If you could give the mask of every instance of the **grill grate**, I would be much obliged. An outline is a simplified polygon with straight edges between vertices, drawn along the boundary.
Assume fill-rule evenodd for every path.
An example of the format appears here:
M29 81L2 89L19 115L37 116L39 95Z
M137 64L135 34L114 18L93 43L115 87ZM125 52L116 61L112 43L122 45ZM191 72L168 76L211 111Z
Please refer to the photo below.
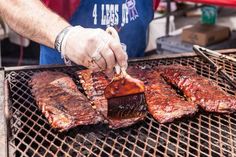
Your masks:
M8 139L10 156L32 156L36 157L43 156L92 156L129 156L215 156L236 156L236 113L230 115L224 114L213 114L202 111L198 112L193 118L183 118L172 123L168 124L158 124L149 114L145 120L136 124L131 127L114 130L109 129L106 125L101 124L88 126L80 126L63 133L59 133L50 127L47 121L38 109L34 99L30 92L30 88L27 83L30 79L30 76L37 72L46 70L61 71L66 73L75 78L73 74L79 67L65 67L59 68L25 70L12 70L8 71L6 77L8 80L10 105L9 106L10 116L8 128L9 135ZM235 94L235 91L211 69L209 65L205 63L197 57L186 57L184 58L165 59L157 60L143 61L131 63L140 65L151 66L175 64L189 65L196 69L198 73L213 80L218 84L226 91L231 94ZM223 60L219 60L213 59L226 70L232 77L236 78L236 65ZM81 85L77 82L78 87L82 90Z

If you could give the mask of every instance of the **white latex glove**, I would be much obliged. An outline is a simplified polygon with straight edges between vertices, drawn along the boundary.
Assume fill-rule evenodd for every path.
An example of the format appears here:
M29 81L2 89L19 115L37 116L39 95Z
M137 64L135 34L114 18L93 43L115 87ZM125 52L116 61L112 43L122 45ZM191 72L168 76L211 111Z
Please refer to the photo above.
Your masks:
M120 43L120 39L117 31L112 27L108 27L106 30L106 32L108 32L116 41ZM122 74L126 73L127 66L125 67L120 67L117 63L115 66L115 71L118 75L119 74L122 72ZM123 51L125 51L126 54L126 47L125 50L124 49L122 46Z
M62 47L62 53L72 61L77 64L82 65L91 69L94 71L105 70L106 73L112 73L113 69L117 63L121 68L127 68L127 60L128 58L126 52L124 51L123 50L120 42L105 31L101 29L95 29L85 28L78 26L76 27L75 27L71 30Z

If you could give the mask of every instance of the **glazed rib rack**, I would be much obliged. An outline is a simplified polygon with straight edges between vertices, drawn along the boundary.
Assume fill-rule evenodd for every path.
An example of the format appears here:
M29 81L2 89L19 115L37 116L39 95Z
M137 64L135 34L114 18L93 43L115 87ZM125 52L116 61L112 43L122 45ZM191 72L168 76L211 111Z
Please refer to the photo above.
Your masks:
M138 123L127 128L123 128L116 130L109 129L106 125L101 124L85 126L81 126L71 129L67 132L61 133L51 128L46 119L36 105L34 98L31 93L28 82L34 73L48 70L64 72L72 77L81 91L84 91L76 77L75 72L82 68L78 67L38 67L14 68L6 68L6 77L7 83L5 88L9 90L6 93L6 99L8 99L7 110L9 114L7 130L8 132L8 150L9 156L33 156L37 157L44 156L98 156L168 156L236 156L236 113L230 114L222 114L208 113L201 110L194 116L190 118L183 118L168 124L160 124L153 119L151 115L148 115L145 120ZM133 60L129 63L135 65L155 67L159 65L165 65L178 64L190 66L197 70L197 73L210 79L217 83L221 88L230 94L236 94L236 91L225 81L211 69L210 65L205 62L193 54L186 56L180 56L150 59ZM213 58L215 62L224 68L231 77L236 78L236 64L222 59ZM236 51L232 50L227 54L236 57Z

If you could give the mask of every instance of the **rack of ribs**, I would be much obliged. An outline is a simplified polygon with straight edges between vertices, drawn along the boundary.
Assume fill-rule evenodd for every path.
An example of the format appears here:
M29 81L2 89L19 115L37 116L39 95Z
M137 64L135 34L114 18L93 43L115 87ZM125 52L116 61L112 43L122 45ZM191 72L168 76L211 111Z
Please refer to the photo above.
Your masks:
M115 129L123 127L126 127L136 123L144 119L145 115L142 115L138 117L125 119L112 119L108 118L107 114L108 112L108 104L107 100L104 95L104 90L109 83L110 81L106 75L104 73L100 72L93 73L91 70L84 70L76 72L78 77L79 75L80 81L86 93L88 98L91 100L97 111L101 113L106 121L105 122L109 124L109 127Z
M145 94L148 106L148 110L153 117L160 123L172 122L175 119L183 117L183 116L192 115L196 113L198 109L197 106L192 103L185 100L184 97L179 96L174 89L172 89L170 85L168 85L160 75L160 73L156 70L154 70L150 68L144 68L132 66L128 68L127 72L133 77L135 77L145 82Z
M42 111L42 112L48 120L52 127L60 130L58 131L63 131L76 126L81 125L95 124L99 122L103 121L103 117L95 110L93 108L90 102L85 95L84 95L78 90L76 85L70 77L66 74L59 72L46 71L44 72L40 72L33 75L29 84L32 88L32 94L34 95L36 102L38 106Z
M232 112L236 111L236 97L228 94L221 89L212 81L202 76L198 75L194 69L193 68L179 65L172 65L170 66L160 66L159 69L161 72L161 74L167 82L173 85L182 91L186 98L195 103L199 105L205 110L211 112L229 113Z

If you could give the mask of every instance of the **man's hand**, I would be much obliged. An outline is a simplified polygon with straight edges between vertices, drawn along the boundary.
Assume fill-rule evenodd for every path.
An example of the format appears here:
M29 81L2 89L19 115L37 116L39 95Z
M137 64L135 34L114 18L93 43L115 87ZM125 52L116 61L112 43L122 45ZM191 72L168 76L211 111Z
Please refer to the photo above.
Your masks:
M127 59L128 59L127 55L125 51L123 51L122 47L119 41L114 38L108 33L101 29L93 29L85 28L79 26L72 28L72 29L68 35L68 36L64 42L62 49L62 53L72 61L77 64L83 65L95 71L104 70L108 73L108 74L112 72L116 64L118 64L121 68L126 69L127 67Z

